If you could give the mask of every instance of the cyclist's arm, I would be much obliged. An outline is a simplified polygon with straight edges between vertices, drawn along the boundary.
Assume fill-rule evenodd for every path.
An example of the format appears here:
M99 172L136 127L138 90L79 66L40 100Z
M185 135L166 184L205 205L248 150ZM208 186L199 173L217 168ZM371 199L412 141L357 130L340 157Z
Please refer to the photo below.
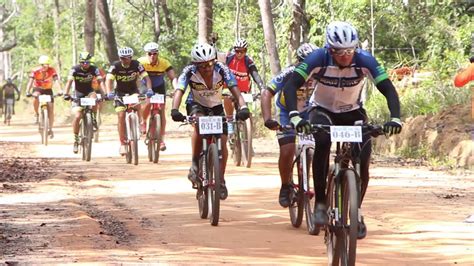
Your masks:
M179 107L181 103L182 97L184 95L184 91L180 89L176 89L174 93L172 105L172 109L178 109L179 111Z
M271 119L271 106L272 106L271 102L274 95L273 91L267 88L261 92L261 102L262 116L264 121Z
M34 81L34 78L32 77L30 77L26 88L26 92L27 94L31 93L32 86Z
M70 93L70 89L73 81L72 79L68 79L65 86L65 93L66 95Z
M58 87L59 93L60 94L64 93L62 91L62 85L60 80L57 75L53 77L53 80L57 87Z
M147 89L150 90L152 89L152 83L150 78L147 74L142 77L145 80ZM137 78L137 82L139 82L138 80Z
M259 89L259 91L261 94L264 89L264 84L262 79L259 74L255 65L253 65L249 67L249 72L253 79L257 85Z
M177 81L176 73L175 72L173 68L171 66L166 72L168 78L171 82L173 88L176 89Z
M115 79L115 76L114 75L109 73L109 74L106 75L106 93L108 94L112 92L113 87L113 83Z
M393 84L389 79L386 79L376 84L377 89L385 96L389 110L391 114L391 118L400 118L400 104L398 95L396 90Z
M240 108L247 105L246 104L245 101L239 90L238 86L235 85L229 88L229 89L231 92L234 98L234 99L238 99L239 107Z
M292 73L289 79L285 84L284 88L283 89L283 94L284 92L286 106L289 112L297 111L297 89L303 86L305 82L305 78L295 71L296 72Z

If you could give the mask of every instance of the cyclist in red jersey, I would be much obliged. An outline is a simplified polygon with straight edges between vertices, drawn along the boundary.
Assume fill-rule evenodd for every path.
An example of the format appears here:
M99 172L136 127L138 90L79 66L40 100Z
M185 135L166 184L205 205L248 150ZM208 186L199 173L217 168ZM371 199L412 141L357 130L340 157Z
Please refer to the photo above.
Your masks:
M462 70L455 75L454 80L454 86L459 87L461 87L474 80L474 57L473 55L470 59L470 63L472 63L467 68Z
M52 88L54 83L58 86L60 91L58 94L62 96L61 86L56 70L52 67L50 67L51 62L49 57L45 55L40 55L38 62L40 65L32 70L29 76L29 81L27 85L27 97L35 96L33 103L35 114L35 122L37 125L39 116L38 112L39 106L39 101L37 96L44 94L53 96L53 92ZM54 135L52 130L54 122L54 105L50 105L49 116L49 120L50 126L49 135L52 139ZM33 87L33 94L31 94L31 90ZM54 98L52 97L51 101L54 102Z
M247 55L248 42L244 39L241 38L236 40L233 47L233 52L229 53L226 58L226 64L234 75L237 81L237 84L242 94L243 93L251 93L252 90L250 76L251 76L261 92L264 88L264 84L258 72L255 64L251 57ZM224 107L227 117L232 117L234 112L232 101L229 97L224 97Z

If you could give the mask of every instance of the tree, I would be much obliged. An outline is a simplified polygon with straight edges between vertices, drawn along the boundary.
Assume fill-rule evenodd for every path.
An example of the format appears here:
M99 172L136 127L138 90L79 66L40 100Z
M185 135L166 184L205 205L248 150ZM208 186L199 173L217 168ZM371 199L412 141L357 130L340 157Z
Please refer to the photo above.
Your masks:
M160 34L161 34L160 23L160 14L159 12L160 0L153 0L154 19L154 24L155 42L158 42Z
M270 0L259 0L258 3L259 3L262 21L264 34L264 38L266 47L269 57L270 68L273 76L277 75L281 71L281 67L279 58L278 54L275 30L271 11L270 6Z
M292 0L291 3L293 16L293 20L290 26L290 31L288 51L288 62L293 61L293 56L299 46L302 42L307 42L307 36L309 24L306 18L305 11L305 0Z
M6 28L7 25L16 14L18 10L18 6L16 5L15 1L12 1L12 6L13 10L8 10L5 4L0 5L0 81L2 81L5 77L9 77L11 75L10 64L10 55L9 51L14 48L17 44L16 37L11 38L9 34L7 33Z
M198 5L198 39L200 43L204 42L208 42L211 32L212 34L213 22L213 12L212 8L213 4L213 0L199 0Z
M107 57L110 63L114 61L118 60L117 48L117 44L116 40L112 21L110 15L107 0L98 0L97 4L98 8L100 25L101 25L102 33L105 39L105 49Z
M96 31L95 27L96 19L96 0L85 0L85 7L84 30L84 38L85 48L89 53L94 54L95 50L95 37Z

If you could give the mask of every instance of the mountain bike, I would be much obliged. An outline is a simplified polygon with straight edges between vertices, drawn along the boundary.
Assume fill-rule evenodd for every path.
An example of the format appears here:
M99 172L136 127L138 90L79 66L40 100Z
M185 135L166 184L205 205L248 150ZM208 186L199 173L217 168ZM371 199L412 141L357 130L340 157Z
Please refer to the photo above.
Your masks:
M216 226L218 225L220 210L220 199L221 189L220 160L222 159L221 140L225 118L221 116L202 116L198 117L190 116L186 118L186 123L198 126L199 134L203 136L203 148L199 160L196 197L198 204L200 217L203 219L209 218L211 225Z
M5 101L5 107L4 120L4 124L10 126L11 119L13 114L13 108L15 99L13 98L6 98Z
M52 104L52 98L57 96L55 95L42 94L37 96L32 96L38 98L40 109L38 128L39 132L41 136L41 143L45 145L46 147L48 144L48 140L49 132L51 129L49 123L49 114L48 107L53 105Z
M293 163L293 170L296 166L296 175L292 175L290 195L290 204L289 208L290 220L293 226L299 228L302 222L303 216L305 214L307 229L309 234L318 236L320 229L314 225L313 212L315 204L315 195L314 182L312 176L312 163L314 151L314 142L313 135L309 134L298 133L296 138L297 142L296 154Z
M139 121L139 117L136 108L136 106L140 104L140 101L146 99L146 96L136 94L132 94L134 95L115 96L115 100L122 102L126 107L125 122L126 124L125 129L125 133L126 141L125 139L126 151L126 156L125 154L126 161L129 165L133 162L134 165L138 165L139 158L138 149L138 142L140 138Z
M94 137L93 122L93 112L92 108L97 104L98 99L87 97L80 98L71 98L71 100L77 102L79 106L83 107L81 118L79 125L80 128L79 133L79 142L81 149L82 156L82 160L89 161L91 160L92 141Z
M145 142L148 148L148 155L149 161L154 163L158 163L159 159L160 151L160 145L162 140L161 131L161 117L160 112L164 105L165 101L165 95L161 94L154 94L150 99L150 105L151 103L150 111L150 115L148 125L148 129L146 137Z
M247 93L242 93L242 95L249 108L251 112L251 116L247 120L243 121L236 119L236 113L234 113L234 117L226 122L231 123L230 128L234 131L229 133L229 146L233 152L232 157L236 166L240 166L243 165L250 169L254 152L252 143L253 139L253 119L252 114L255 110L255 106L254 101L260 96ZM238 103L232 96L235 111L239 110Z
M355 265L356 256L358 225L361 221L361 211L359 207L361 190L360 173L360 156L359 151L362 150L367 142L361 146L363 135L368 134L374 137L384 134L381 126L366 125L344 126L336 126L313 124L312 126L313 132L325 132L331 135L331 141L336 143L336 148L334 162L329 169L327 179L326 201L328 208L329 223L324 227L328 258L329 265ZM349 164L352 160L352 166Z

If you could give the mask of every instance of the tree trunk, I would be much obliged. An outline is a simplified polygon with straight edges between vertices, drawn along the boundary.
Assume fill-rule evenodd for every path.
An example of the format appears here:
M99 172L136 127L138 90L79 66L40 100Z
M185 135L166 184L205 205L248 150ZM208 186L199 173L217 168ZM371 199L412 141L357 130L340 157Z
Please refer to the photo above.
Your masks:
M159 12L160 0L153 0L154 16L154 25L155 41L158 42L161 33L160 26L160 14Z
M117 45L114 32L113 25L110 15L107 0L98 0L97 4L98 10L99 21L101 26L101 30L104 37L105 48L107 56L109 63L118 60L118 54Z
M54 37L53 41L57 69L58 71L58 76L60 76L60 70L62 67L61 59L60 54L60 28L61 28L59 15L60 17L60 11L59 0L54 0L54 6L53 10L54 24L55 25L54 30Z
M236 8L235 23L235 27L234 25L235 31L235 39L239 39L240 37L240 17L241 11L240 4L240 0L236 0Z
M306 36L307 32L304 31L306 22L305 13L305 0L292 0L290 2L292 6L293 20L290 26L290 31L288 51L287 65L294 61L294 56L298 47L301 43L306 41ZM307 31L307 26L306 29Z
M70 20L71 26L71 34L72 56L71 64L74 65L75 65L77 57L77 42L76 23L74 12L72 12ZM71 10L75 10L76 6L76 2L75 0L71 0L70 2L70 6Z
M198 5L198 38L199 42L208 42L209 39L212 32L213 24L213 12L212 8L213 4L213 0L199 0Z
M266 48L268 53L269 57L270 68L273 76L277 75L281 70L280 62L276 45L276 37L271 10L270 0L258 0L260 8L262 20L263 29Z
M96 31L95 27L96 19L96 0L86 0L85 2L85 6L86 12L85 10L84 27L84 39L85 47L86 51L92 54L96 53L95 52L95 35Z
M162 7L165 18L166 28L167 26L168 32L172 33L173 27L169 10L167 6L167 1L165 0L160 0L161 2L161 7Z

